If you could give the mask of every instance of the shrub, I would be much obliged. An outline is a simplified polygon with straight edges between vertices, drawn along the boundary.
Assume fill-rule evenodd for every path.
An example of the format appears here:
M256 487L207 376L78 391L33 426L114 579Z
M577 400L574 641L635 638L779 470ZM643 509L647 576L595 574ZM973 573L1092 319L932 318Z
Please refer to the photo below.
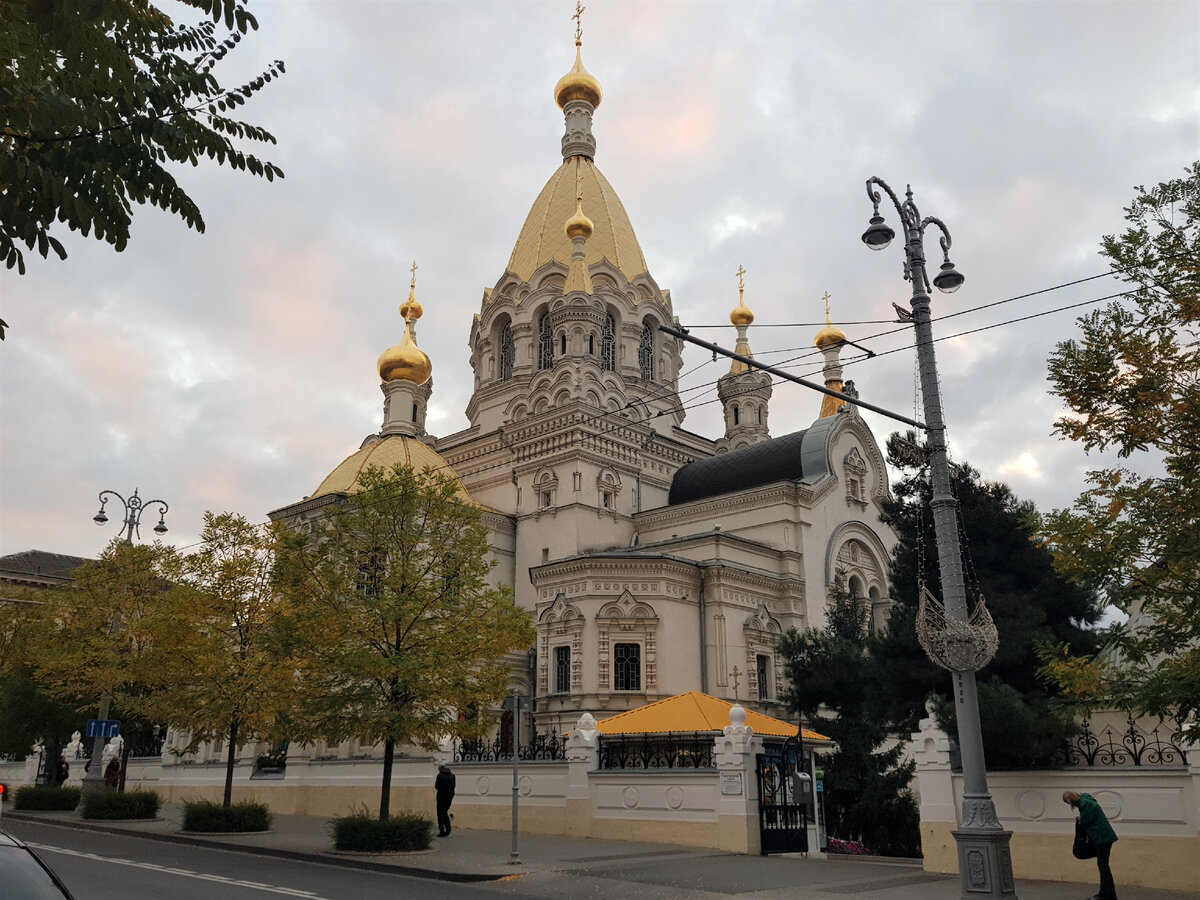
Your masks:
M339 850L379 853L428 849L431 843L433 822L428 817L413 813L406 813L383 820L372 816L364 810L334 820L334 832L335 848Z
M861 855L873 856L878 854L857 841L849 840L844 840L834 837L828 837L826 852L836 854Z
M22 786L17 789L14 796L14 809L19 810L56 811L73 811L79 804L81 793L80 787Z
M183 830L191 832L255 832L268 830L271 824L271 814L265 804L246 801L235 803L228 807L209 801L187 801L184 805Z
M147 819L156 817L160 803L159 795L152 791L129 791L123 793L105 790L89 792L83 795L81 817L85 819L113 820L118 819Z

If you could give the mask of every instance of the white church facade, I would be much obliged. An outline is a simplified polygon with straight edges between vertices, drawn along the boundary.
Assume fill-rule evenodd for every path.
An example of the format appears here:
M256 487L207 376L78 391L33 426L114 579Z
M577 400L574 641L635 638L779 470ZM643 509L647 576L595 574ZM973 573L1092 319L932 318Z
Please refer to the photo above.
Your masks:
M684 342L658 328L675 322L670 293L654 280L619 196L596 165L592 120L602 95L598 80L584 69L578 48L574 68L557 83L554 96L566 119L561 161L534 202L496 285L485 289L468 337L474 382L466 430L438 437L425 431L426 412L433 386L431 361L416 344L415 323L424 314L414 286L400 310L406 324L402 342L382 353L378 365L385 400L383 426L302 501L272 512L271 519L302 523L345 494L365 466L401 463L452 470L492 531L493 579L512 586L518 604L531 611L537 626L536 646L514 664L514 687L533 698L538 731L570 729L584 711L602 717L694 689L775 715L784 714L782 665L775 646L787 629L822 626L829 584L841 579L880 625L889 611L887 561L896 536L879 521L880 503L888 496L887 469L875 438L852 404L826 395L807 429L774 438L768 432L772 377L735 360L718 385L726 433L712 438L686 431L677 382ZM828 324L817 335L829 388L843 390L838 354L845 334ZM753 321L739 276L739 300L730 317L738 353L752 357L748 333Z

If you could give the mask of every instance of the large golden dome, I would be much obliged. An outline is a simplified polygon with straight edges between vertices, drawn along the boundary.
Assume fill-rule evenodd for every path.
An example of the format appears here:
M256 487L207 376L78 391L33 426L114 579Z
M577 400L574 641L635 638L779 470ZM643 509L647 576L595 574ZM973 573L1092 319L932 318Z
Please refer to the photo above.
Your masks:
M405 333L400 343L385 350L378 360L378 371L382 381L391 381L399 379L408 380L420 385L428 381L432 373L432 365L430 359L416 344L410 321L406 328Z
M578 174L582 203L594 226L586 245L586 265L591 265L605 258L619 269L629 281L648 271L645 260L627 213L613 189L591 159L576 156L566 160L551 177L536 199L520 233L507 268L523 280L528 280L538 268L553 259L570 266L574 247L562 224L574 216L576 205L576 182Z
M398 464L409 467L419 472L428 467L453 478L458 484L460 499L473 505L479 505L470 494L457 475L444 458L429 446L416 438L403 435L390 435L370 442L339 464L321 483L309 499L335 493L356 493L361 490L357 480L361 472L370 465L389 470Z
M845 333L839 328L831 323L828 312L826 324L817 334L815 338L814 343L817 347L822 349L829 345L842 343L846 338Z

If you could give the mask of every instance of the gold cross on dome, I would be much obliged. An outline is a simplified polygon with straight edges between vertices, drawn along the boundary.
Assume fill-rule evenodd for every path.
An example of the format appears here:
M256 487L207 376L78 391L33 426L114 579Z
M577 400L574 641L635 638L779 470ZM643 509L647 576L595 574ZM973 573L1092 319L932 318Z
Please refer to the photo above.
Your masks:
M743 277L746 271L741 264L735 274L738 278L739 291L744 290L744 284Z
M740 678L742 674L737 666L735 665L729 674L733 683L735 697L735 701L738 697L738 689L740 681Z
M831 299L831 295L826 291L822 298L825 303L825 308L826 314L828 319L830 312L829 300Z
M575 15L570 17L576 21L576 32L575 37L577 45L581 43L582 27L581 20L582 14L587 8L582 6L581 0L577 0Z
M412 276L410 286L415 288L415 273L418 267L416 261L414 260L410 269Z

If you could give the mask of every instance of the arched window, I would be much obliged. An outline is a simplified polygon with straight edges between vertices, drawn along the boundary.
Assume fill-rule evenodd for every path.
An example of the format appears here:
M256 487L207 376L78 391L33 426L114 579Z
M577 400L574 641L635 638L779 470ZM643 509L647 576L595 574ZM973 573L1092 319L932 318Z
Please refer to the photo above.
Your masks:
M739 408L736 404L732 407L733 419L733 424L736 426L740 424L740 419Z
M512 379L515 354L511 323L506 322L501 332L499 354L499 381L506 381Z
M594 334L589 333L588 338L588 351L589 355L595 355L595 347Z
M761 425L763 422L763 411L761 407L757 407L757 424Z
M538 370L546 370L552 368L554 360L554 342L548 316L543 315L540 323L539 334Z
M654 381L654 328L648 319L644 322L639 347L639 360L641 379L648 381Z
M565 356L567 352L567 337L564 331L560 338L560 350L561 354Z
M607 371L615 371L615 317L609 313L605 318L601 342L602 368Z

